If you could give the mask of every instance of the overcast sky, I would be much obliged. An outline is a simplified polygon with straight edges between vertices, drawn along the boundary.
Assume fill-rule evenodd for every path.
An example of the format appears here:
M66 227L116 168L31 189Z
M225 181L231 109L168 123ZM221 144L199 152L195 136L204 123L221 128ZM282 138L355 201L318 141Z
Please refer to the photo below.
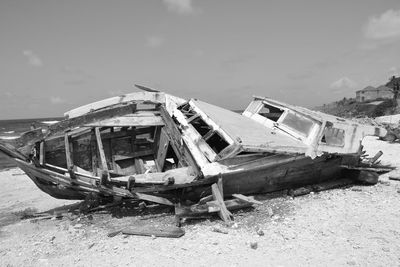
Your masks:
M245 108L253 95L262 95L295 104L311 107L353 95L355 91L369 85L377 86L386 82L391 75L398 74L400 69L400 0L344 0L328 1L318 0L300 1L178 0L105 1L97 0L71 1L41 0L0 0L0 119L46 117L61 116L65 111L84 104L112 96L132 92L134 83L148 85L185 98L196 98L231 109Z

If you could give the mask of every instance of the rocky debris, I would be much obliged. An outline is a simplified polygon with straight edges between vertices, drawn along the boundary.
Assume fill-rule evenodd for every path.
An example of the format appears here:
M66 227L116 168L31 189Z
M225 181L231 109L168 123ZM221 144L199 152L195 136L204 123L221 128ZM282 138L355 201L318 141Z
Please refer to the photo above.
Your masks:
M212 229L212 231L217 233L228 234L228 231L216 226L214 227L212 227L211 231Z
M256 242L250 242L250 248L256 250L258 247L258 243Z

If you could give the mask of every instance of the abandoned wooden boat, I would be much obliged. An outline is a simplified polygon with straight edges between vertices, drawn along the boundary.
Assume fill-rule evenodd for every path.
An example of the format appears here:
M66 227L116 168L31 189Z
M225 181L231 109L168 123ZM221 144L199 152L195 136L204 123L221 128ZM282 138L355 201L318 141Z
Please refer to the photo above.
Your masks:
M46 128L40 128L25 133L16 140L0 142L0 150L14 160L41 190L56 198L71 199L83 199L91 193L107 196L139 199L168 205L172 205L183 199L199 199L211 194L211 185L220 180L223 184L223 195L261 193L296 187L338 178L348 169L361 170L362 140L366 135L385 136L385 130L377 127L361 125L354 122L302 108L292 106L261 97L255 97L246 110L241 114L194 99L188 101L162 92L148 90L111 98L80 107L65 113L65 119Z

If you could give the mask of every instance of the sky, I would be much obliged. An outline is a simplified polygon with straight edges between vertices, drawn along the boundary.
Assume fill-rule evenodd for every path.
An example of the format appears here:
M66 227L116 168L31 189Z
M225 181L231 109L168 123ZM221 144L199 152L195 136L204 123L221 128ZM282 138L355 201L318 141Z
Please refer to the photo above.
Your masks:
M386 83L391 75L400 75L400 0L305 0L301 1L273 0L141 0L68 0L0 0L0 119L56 117L73 108L109 97L137 91L132 85L136 83L149 86L185 98L195 98L230 109L244 109L251 100L253 95L265 96L293 104L311 107L348 97L354 97L356 91L369 85L376 86Z

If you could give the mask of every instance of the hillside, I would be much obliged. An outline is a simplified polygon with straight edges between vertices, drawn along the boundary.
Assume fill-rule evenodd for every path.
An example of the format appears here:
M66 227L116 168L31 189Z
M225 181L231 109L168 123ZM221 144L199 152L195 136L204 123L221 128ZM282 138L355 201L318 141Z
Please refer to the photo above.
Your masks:
M375 117L394 114L397 110L396 106L395 101L391 100L378 100L370 102L366 102L362 103L358 102L353 98L343 98L342 100L333 102L322 106L315 107L314 109L325 113L341 117L349 118L366 117Z

